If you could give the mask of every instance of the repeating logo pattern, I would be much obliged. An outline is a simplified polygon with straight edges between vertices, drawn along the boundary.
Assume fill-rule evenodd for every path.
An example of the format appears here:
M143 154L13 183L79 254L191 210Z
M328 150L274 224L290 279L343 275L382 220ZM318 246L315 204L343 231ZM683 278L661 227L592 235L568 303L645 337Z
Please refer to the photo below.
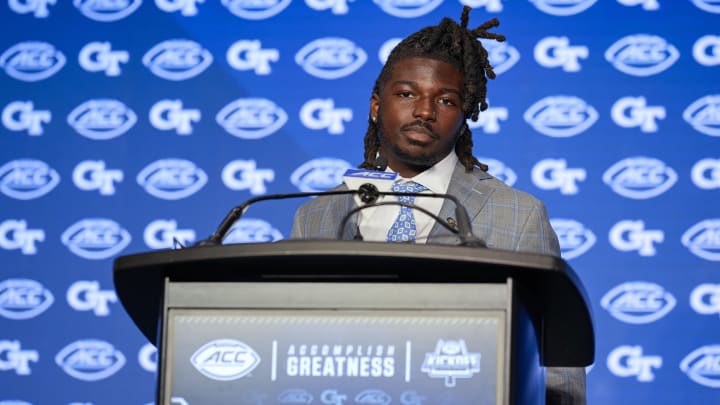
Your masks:
M342 182L344 172L360 163L372 84L392 49L407 34L447 16L457 19L460 4L474 7L469 26L497 16L507 42L481 39L497 78L488 82L488 108L467 125L473 131L474 151L496 179L537 196L545 203L563 255L587 288L601 345L588 378L591 396L594 384L612 388L605 401L713 403L720 388L718 325L720 294L720 144L720 3L716 0L525 0L376 0L363 2L350 0L154 0L101 1L9 0L0 5L0 25L6 35L0 44L0 339L0 400L0 404L31 404L38 391L25 388L51 385L43 376L61 370L69 387L48 402L78 405L108 403L109 397L92 394L94 387L139 387L122 402L152 403L158 355L126 318L113 288L110 268L118 255L191 246L210 233L226 211L248 199L269 194L325 191ZM226 244L276 242L288 237L294 210L304 199L254 204L223 239ZM193 364L199 378L232 380L252 376L260 357L240 339L215 343L196 353ZM446 341L428 356L424 374L437 383L451 386L480 373L472 342ZM388 403L386 392L372 388L350 395L331 387L315 392L297 386L275 397L279 403ZM429 403L422 392L406 391L392 402L419 405ZM451 355L464 358L464 368L439 369L438 360ZM259 393L245 402L271 400ZM665 398L667 392L682 392L682 397ZM669 383L667 390L644 388ZM188 403L182 398L172 397L172 404Z

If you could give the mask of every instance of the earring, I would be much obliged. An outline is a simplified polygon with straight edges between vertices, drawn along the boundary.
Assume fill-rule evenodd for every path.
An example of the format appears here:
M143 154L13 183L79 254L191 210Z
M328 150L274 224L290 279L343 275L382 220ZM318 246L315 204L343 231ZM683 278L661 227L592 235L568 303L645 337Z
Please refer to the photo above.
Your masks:
M372 116L371 119L373 123L376 123L377 119L377 118L376 116Z

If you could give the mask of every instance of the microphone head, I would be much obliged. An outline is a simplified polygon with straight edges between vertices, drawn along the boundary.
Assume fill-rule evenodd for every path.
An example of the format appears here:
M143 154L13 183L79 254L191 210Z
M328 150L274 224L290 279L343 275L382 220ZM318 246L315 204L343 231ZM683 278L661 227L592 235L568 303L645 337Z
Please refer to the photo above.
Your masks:
M360 198L362 202L366 204L370 204L375 202L379 196L379 192L378 188L374 185L370 183L364 183L357 189L360 193Z
M345 173L343 177L344 182L350 190L355 190L359 191L359 203L363 203L367 204L375 201L378 197L378 192L389 192L398 175L397 173L391 172L362 169L348 169Z

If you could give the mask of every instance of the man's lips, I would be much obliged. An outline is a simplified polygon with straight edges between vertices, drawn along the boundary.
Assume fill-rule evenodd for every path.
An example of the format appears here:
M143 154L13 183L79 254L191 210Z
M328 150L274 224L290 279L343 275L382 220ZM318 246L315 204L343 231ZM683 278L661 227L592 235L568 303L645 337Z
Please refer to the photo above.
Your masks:
M432 130L429 125L415 124L411 124L402 127L402 131L406 136L412 140L425 142L431 139L433 140L439 138Z

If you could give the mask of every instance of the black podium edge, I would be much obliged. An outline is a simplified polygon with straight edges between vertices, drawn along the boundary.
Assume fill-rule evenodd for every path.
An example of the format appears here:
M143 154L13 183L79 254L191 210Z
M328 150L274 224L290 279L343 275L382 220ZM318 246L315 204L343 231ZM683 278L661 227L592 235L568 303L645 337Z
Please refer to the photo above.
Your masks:
M302 281L447 283L456 282L503 283L509 277L516 280L521 301L528 311L538 336L542 364L549 366L586 366L594 363L595 347L594 330L590 305L585 289L574 270L561 258L550 256L501 250L441 245L391 244L380 242L322 240L284 240L273 243L255 243L186 248L177 250L162 250L118 256L114 261L113 278L117 294L125 310L149 342L156 343L162 303L162 292L165 278L175 281L195 282Z

